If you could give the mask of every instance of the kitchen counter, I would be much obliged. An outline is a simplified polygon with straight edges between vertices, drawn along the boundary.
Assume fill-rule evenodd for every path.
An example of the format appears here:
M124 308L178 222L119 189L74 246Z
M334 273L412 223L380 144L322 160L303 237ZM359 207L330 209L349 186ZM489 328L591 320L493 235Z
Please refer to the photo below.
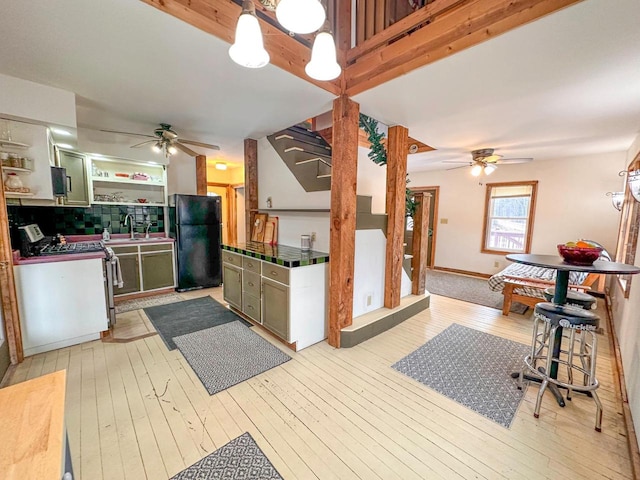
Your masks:
M2 450L0 457L0 479L60 479L64 473L63 464L65 443L64 414L66 372L63 370L0 389L0 410L3 414L0 418L0 443Z
M51 263L82 260L95 259L105 259L105 252L98 252L76 253L52 255L45 255L29 257L19 257L19 251L14 251L14 258L13 265L29 265L47 263Z
M308 251L303 251L299 248L285 245L272 245L256 242L222 244L222 249L256 258L264 261L290 268L325 263L329 262L329 254L312 250Z

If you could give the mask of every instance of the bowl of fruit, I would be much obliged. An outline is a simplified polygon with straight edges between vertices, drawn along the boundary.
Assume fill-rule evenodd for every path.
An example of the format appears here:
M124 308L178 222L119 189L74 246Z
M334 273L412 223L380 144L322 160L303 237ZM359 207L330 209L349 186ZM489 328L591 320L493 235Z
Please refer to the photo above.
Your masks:
M559 254L562 256L566 263L577 265L588 266L593 264L593 262L599 258L603 248L595 245L589 242L580 240L576 242L568 242L564 244L558 244L557 246Z

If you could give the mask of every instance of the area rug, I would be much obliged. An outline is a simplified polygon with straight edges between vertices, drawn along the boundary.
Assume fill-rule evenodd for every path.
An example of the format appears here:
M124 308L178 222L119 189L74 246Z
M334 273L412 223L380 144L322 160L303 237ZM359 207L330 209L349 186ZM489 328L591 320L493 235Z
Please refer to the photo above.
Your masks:
M490 290L487 280L482 278L443 272L433 270L429 270L426 275L426 288L430 293L460 300L490 307L502 310L503 304L503 297L502 293ZM519 314L524 314L529 306L513 301L510 311Z
M244 326L252 326L232 311L209 296L204 297L163 305L145 308L144 311L169 350L173 350L177 347L172 338L216 326L239 320Z
M239 322L232 322L225 324L186 335L174 337L174 341L178 348L203 384L210 395L217 393L290 360L291 357Z
M251 435L247 432L236 438L171 478L170 480L203 480L224 479L282 480L281 476L255 442Z
M115 310L116 314L128 312L134 310L143 309L148 307L178 302L185 300L179 293L170 293L169 294L138 298L123 301L115 305Z
M393 368L508 429L526 392L517 388L517 379L511 378L511 373L520 370L523 359L530 347L523 344L482 332L456 324L453 324L428 342L393 365Z

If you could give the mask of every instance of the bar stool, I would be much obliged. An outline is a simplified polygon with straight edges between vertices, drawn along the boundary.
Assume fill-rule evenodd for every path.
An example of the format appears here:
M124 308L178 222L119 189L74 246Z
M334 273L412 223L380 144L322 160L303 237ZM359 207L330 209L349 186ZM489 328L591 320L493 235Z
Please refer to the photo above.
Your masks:
M571 306L575 306L586 310L590 310L595 308L596 298L589 294L583 292L579 292L574 290L567 290L566 304ZM554 287L550 287L545 289L543 293L545 298L548 302L552 302L554 297L555 289Z
M534 320L531 353L524 358L524 364L519 377L519 388L522 388L525 369L529 370L534 378L540 379L541 385L537 398L534 414L535 419L539 417L542 398L547 386L551 383L568 390L567 400L571 400L573 390L591 395L597 407L595 430L601 432L602 405L596 391L600 384L595 376L596 366L597 342L596 331L599 325L599 317L590 311L570 306L544 302L536 305L534 311ZM567 374L567 381L560 381L557 377L559 365L565 365ZM574 383L574 371L582 376L582 383ZM556 342L568 341L564 349ZM557 329L561 329L561 334L556 338Z

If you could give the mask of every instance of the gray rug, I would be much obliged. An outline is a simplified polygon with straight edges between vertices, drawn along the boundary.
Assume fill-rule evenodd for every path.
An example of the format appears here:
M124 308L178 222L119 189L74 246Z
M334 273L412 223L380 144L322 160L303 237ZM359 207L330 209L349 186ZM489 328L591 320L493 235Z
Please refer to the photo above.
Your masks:
M232 311L209 296L164 305L145 308L144 311L169 350L173 350L177 347L172 338L179 336L220 325L239 320L244 326L252 326L249 322L242 319Z
M178 348L211 395L219 392L290 360L291 357L239 322L233 322L182 336L174 337L174 341Z
M185 300L179 293L170 293L163 295L158 295L149 297L137 298L123 301L115 305L115 310L116 314L128 312L134 310L143 309L148 307L178 302Z
M282 480L281 476L255 442L251 435L247 432L238 437L171 478L170 480L211 480L215 479L272 480Z
M433 270L429 270L426 275L426 288L430 293L490 307L502 310L503 304L503 297L502 293L490 290L487 280L479 277L472 277ZM524 314L529 306L513 301L510 311L519 314Z
M523 357L531 348L523 344L482 332L456 324L452 325L416 350L393 365L393 368L461 404L503 426L509 428L525 392L517 389L517 379L512 379L510 373L520 370Z

